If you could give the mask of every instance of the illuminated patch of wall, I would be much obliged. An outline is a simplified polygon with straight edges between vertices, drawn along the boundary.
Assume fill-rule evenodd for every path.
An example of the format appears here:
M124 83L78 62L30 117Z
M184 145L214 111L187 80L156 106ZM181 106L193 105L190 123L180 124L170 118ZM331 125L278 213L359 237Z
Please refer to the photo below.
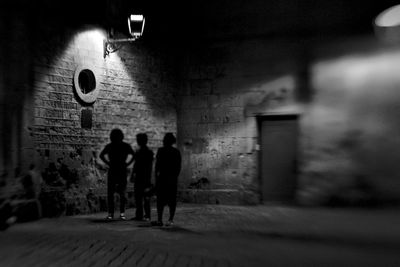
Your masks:
M303 172L310 183L308 187L312 191L313 184L327 196L350 186L354 186L358 178L373 186L379 195L389 198L395 196L400 189L399 171L396 166L399 158L400 149L398 117L400 113L399 91L400 81L397 70L400 63L400 51L393 50L366 53L350 54L329 60L318 61L313 67L312 74L312 85L317 93L312 104L308 108L302 119L304 133L303 144L304 160Z
M106 37L105 30L95 27L86 27L77 31L72 30L61 38L68 40L57 49L58 53L50 53L51 58L42 56L36 60L35 69L34 120L30 128L40 160L41 167L45 168L51 162L59 162L66 165L71 169L78 170L80 177L87 177L92 183L103 177L104 171L98 171L98 155L100 151L109 140L109 134L112 128L121 128L125 134L125 141L135 146L136 142L135 138L137 133L146 132L149 136L149 146L154 150L160 146L163 135L167 132L176 132L176 111L172 104L163 106L154 104L145 93L149 82L158 86L161 82L160 73L166 72L168 66L160 64L154 69L154 63L158 60L148 49L132 47L128 44L116 53L112 53L104 59L103 54L103 41ZM81 66L95 73L98 89L98 95L96 101L90 104L82 103L74 92L74 79L75 71ZM82 110L91 110L92 128L86 128L81 125ZM161 99L167 99L170 95L171 84L165 83L165 90L158 92L157 97Z

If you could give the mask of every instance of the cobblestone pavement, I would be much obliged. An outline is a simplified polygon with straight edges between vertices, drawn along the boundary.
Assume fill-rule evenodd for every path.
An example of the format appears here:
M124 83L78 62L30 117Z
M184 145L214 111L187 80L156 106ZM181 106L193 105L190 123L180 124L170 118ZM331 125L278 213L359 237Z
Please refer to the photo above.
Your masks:
M109 222L105 220L105 213L48 219L14 225L6 231L0 233L0 266L185 266L213 266L218 267L245 266L400 266L400 210L394 209L357 210L343 209L319 209L272 206L256 206L182 205L178 207L175 226L169 227L153 227L147 222L124 221L116 220ZM128 218L132 217L134 210L127 210Z

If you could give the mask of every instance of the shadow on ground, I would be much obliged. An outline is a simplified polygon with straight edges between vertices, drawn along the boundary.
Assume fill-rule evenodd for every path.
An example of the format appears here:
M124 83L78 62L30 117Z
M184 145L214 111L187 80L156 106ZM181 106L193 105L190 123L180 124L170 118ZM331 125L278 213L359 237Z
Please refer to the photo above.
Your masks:
M123 222L125 221L119 220L110 220L103 218L90 218L86 219L88 222L93 223L114 223Z
M185 233L199 235L201 235L201 233L188 229L181 227L177 226L173 226L171 227L158 227L160 230L168 232Z
M141 228L156 229L161 230L166 232L177 233L185 233L192 234L201 235L201 233L182 227L174 225L175 226L154 226L150 224L152 223L147 223L130 220L110 220L103 218L86 218L86 221L93 224L113 224L124 223L125 226L127 222L133 227Z

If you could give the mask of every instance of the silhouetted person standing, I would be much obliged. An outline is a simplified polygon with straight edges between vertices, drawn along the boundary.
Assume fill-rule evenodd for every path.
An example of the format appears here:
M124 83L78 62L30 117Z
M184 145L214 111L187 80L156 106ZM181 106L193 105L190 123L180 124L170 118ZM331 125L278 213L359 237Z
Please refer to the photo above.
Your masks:
M178 149L177 149L172 145L177 142L175 137L172 133L168 133L164 136L163 143L163 147L159 148L157 152L155 168L156 182L157 205L158 221L152 224L159 226L163 225L162 219L164 207L167 205L169 206L169 218L167 224L172 226L176 208L177 188L177 181L181 168L181 155Z
M108 191L107 189L108 197L108 214L107 219L112 219L114 215L114 193L117 192L120 196L120 218L124 220L126 219L125 214L125 209L126 199L125 194L127 183L127 167L133 162L134 158L134 152L131 146L127 143L123 142L124 137L123 132L119 129L112 129L110 136L111 143L107 144L100 154L100 159L104 161L109 167L108 176ZM130 154L131 156L127 163L127 161Z
M148 190L151 186L151 182L152 166L153 162L154 154L147 146L148 136L144 133L139 133L136 137L139 148L135 154L135 161L133 169L131 181L134 182L134 192L136 207L136 212L134 220L143 220L150 221L150 197L145 194L145 190ZM143 215L143 201L144 203L144 218Z

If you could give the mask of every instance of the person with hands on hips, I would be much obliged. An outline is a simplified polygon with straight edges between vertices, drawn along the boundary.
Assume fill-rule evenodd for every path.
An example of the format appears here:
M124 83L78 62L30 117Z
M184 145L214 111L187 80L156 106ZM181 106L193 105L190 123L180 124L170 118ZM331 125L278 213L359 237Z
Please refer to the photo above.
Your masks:
M124 137L123 133L120 129L116 128L111 131L110 136L111 143L107 144L100 154L100 159L109 166L107 182L108 213L107 220L113 219L114 215L114 193L118 193L120 196L120 219L126 220L125 213L127 178L127 168L134 160L135 154L130 144L123 142Z

